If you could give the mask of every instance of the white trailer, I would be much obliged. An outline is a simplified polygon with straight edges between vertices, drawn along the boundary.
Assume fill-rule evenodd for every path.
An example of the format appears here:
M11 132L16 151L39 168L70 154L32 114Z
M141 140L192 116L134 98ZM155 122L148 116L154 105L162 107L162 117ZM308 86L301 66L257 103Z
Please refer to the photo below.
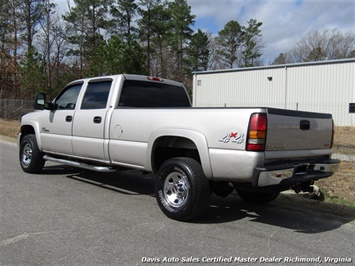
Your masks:
M332 113L336 126L355 126L355 59L345 59L343 60L336 60L294 64L277 65L236 69L194 72L193 75L193 107L272 107L306 111Z

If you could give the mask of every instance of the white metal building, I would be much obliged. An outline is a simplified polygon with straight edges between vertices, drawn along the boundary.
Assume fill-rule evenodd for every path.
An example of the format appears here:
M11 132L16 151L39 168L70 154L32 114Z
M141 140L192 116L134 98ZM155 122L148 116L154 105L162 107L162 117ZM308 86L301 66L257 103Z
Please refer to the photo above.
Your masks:
M237 69L210 71L194 72L193 81L193 106L198 107L272 107L308 111L332 113L336 126L355 126L355 59L348 59L344 60L337 60L295 64L278 65Z

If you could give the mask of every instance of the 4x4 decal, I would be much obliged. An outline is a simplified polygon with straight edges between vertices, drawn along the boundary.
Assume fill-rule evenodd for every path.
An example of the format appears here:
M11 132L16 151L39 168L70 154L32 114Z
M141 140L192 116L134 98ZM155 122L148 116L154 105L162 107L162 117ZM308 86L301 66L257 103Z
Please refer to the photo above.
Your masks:
M230 141L234 143L241 144L244 142L244 134L241 134L237 132L232 132L228 133L221 138L220 137L219 142L227 143L231 142Z

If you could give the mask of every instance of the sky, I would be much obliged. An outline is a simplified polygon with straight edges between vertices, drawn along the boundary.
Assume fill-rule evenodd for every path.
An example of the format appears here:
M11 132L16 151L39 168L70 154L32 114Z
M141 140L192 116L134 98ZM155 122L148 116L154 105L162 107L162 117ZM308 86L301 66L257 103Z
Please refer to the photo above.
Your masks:
M337 29L344 32L355 32L355 0L186 0L191 7L191 13L196 16L195 23L193 27L194 30L200 29L211 33L216 36L220 30L222 30L225 24L231 20L237 20L242 26L247 26L247 20L254 19L264 24L260 27L263 40L265 44L263 51L263 59L265 64L271 63L280 53L288 51L293 48L300 39L308 33L315 30L333 29ZM58 5L58 9L66 10L67 6L67 0L54 0Z

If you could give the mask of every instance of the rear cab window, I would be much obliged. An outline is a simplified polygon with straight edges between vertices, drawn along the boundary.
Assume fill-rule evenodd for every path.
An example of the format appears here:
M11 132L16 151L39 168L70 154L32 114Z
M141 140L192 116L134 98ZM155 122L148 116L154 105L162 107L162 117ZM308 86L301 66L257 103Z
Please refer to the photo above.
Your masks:
M107 105L108 98L110 91L112 80L103 80L99 81L93 80L95 81L90 81L87 86L84 96L81 107L82 110L93 109L105 109Z
M125 80L122 88L121 95L119 103L119 107L151 108L157 107L161 108L182 107L190 107L191 105L190 101L183 86L177 86L169 84L154 82L135 80Z

